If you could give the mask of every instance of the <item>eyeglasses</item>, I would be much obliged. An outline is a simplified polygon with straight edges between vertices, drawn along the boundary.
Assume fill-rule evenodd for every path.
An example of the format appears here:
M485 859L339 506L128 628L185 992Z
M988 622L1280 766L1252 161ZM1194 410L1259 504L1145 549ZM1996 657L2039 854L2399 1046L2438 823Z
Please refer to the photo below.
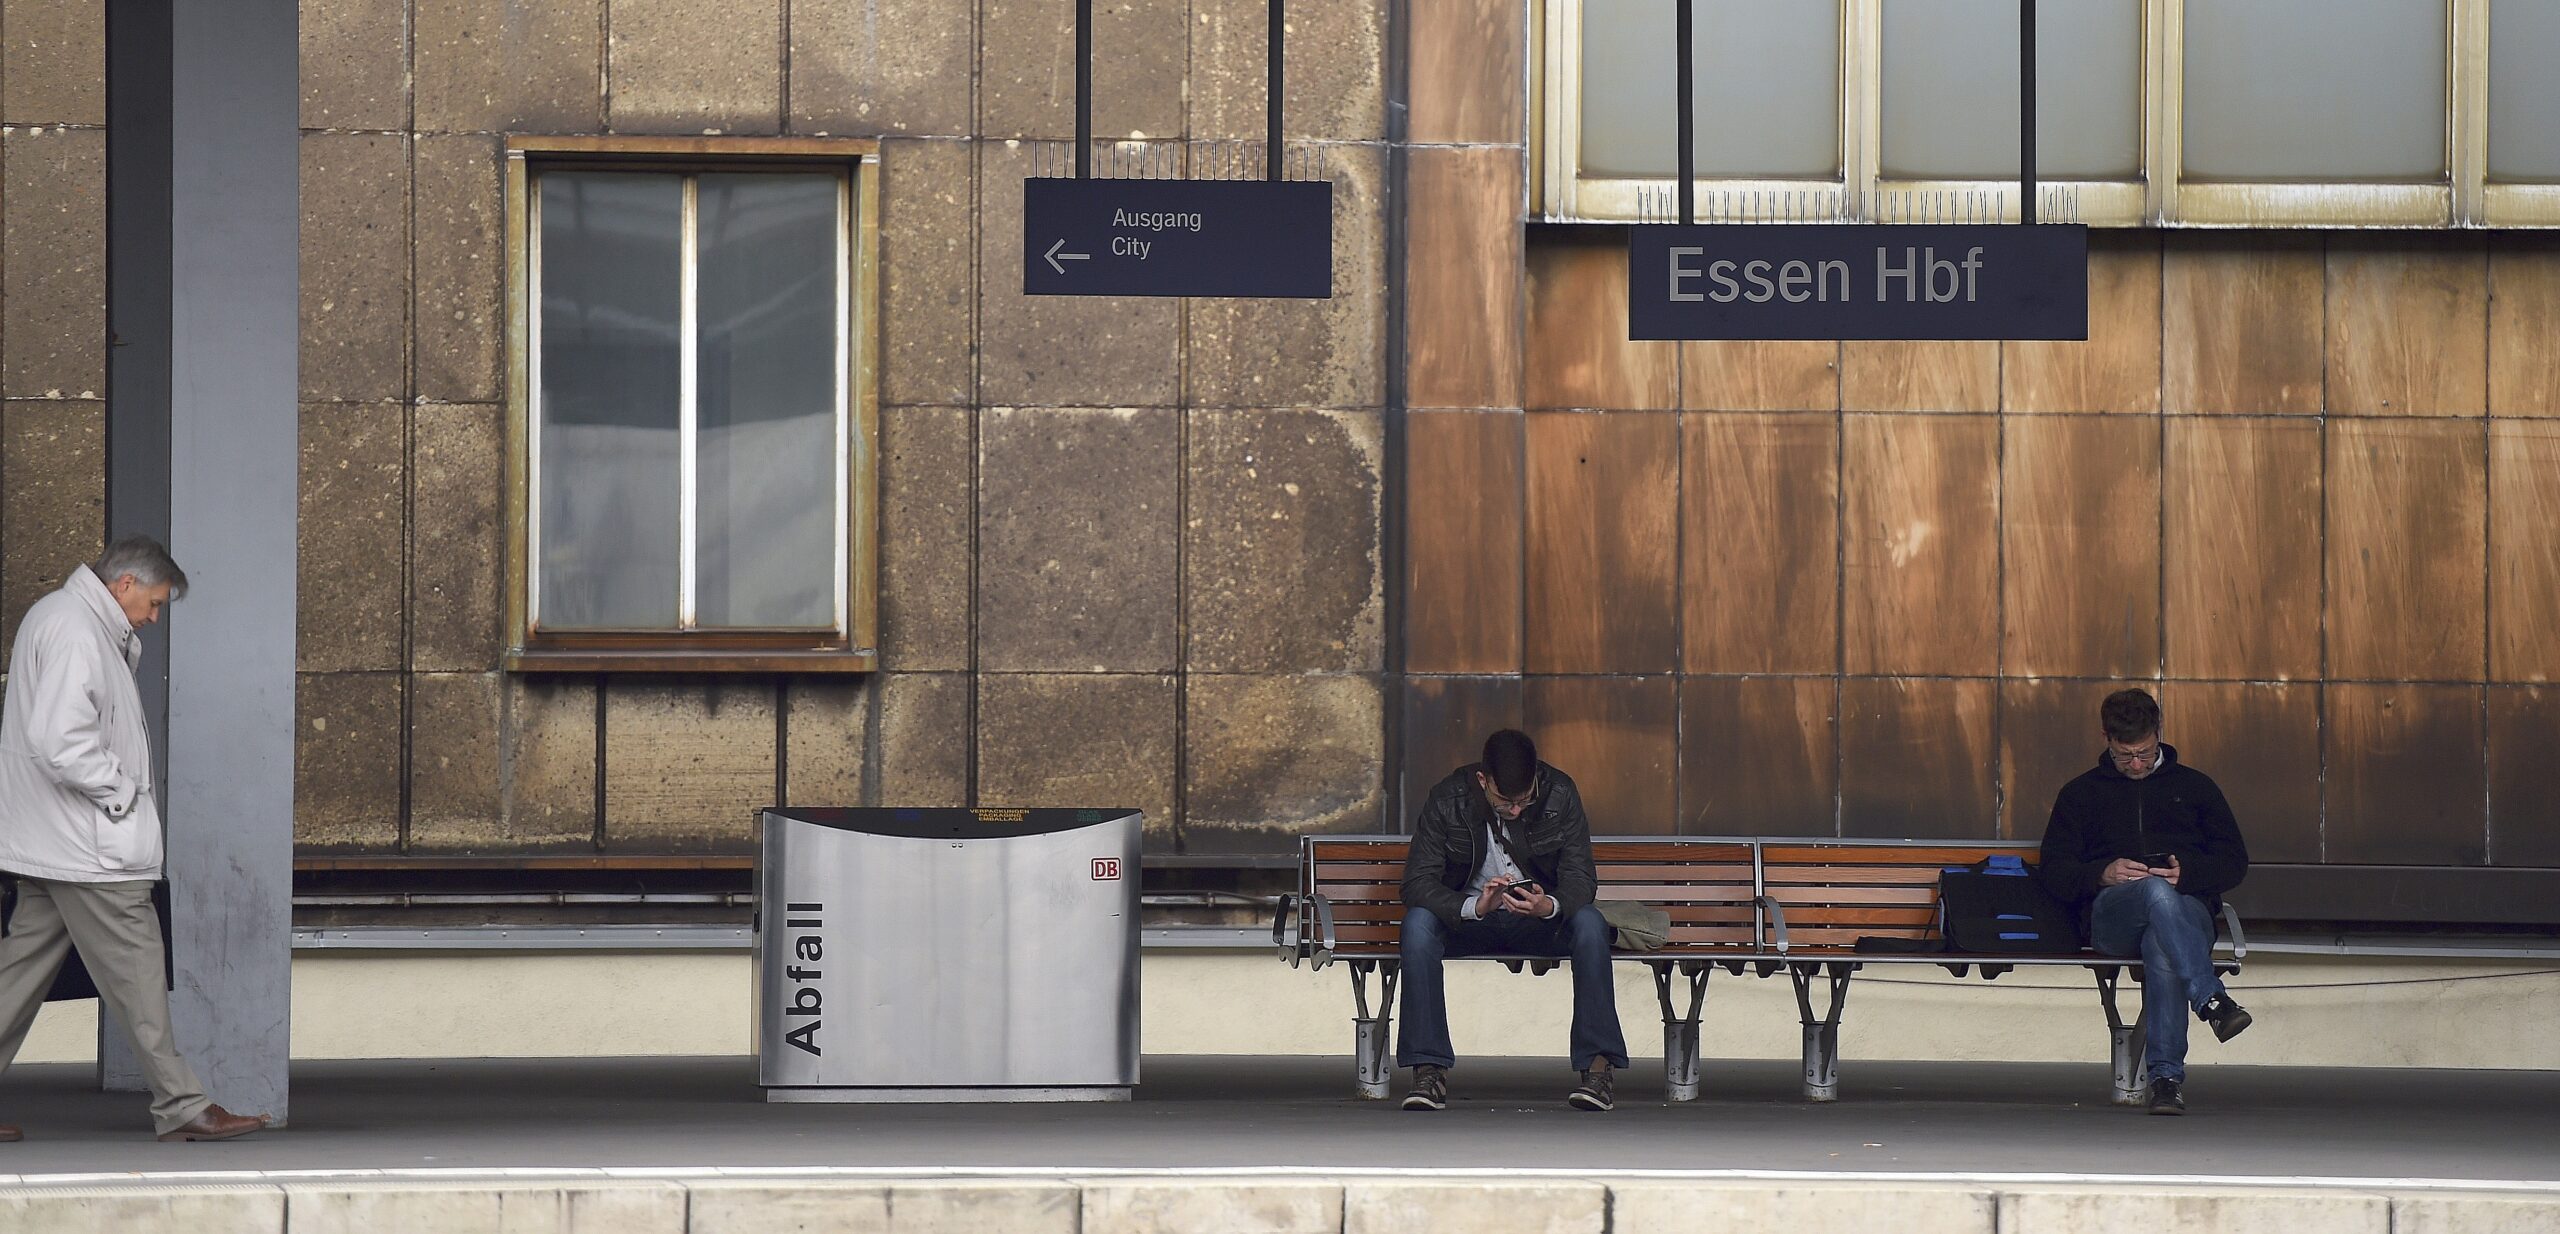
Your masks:
M1515 813L1523 810L1535 800L1542 785L1542 775L1534 778L1531 785L1518 797L1505 797L1494 787L1489 776L1482 780L1483 791L1490 803L1497 809Z
M2110 746L2109 757L2118 767L2136 767L2154 764L2160 759L2162 752L2161 744L2155 739L2145 747L2133 750L2120 749Z

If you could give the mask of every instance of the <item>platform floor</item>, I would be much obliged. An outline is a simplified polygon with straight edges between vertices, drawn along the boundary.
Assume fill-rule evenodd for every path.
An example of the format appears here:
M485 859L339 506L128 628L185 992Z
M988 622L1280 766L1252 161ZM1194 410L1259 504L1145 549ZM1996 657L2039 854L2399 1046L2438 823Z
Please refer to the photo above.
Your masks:
M1349 1097L1349 1059L1150 1058L1136 1101L1124 1104L919 1106L769 1105L762 1100L748 1058L319 1062L297 1065L292 1127L224 1145L160 1145L149 1139L142 1096L94 1092L85 1066L24 1066L0 1078L0 1121L24 1125L28 1141L0 1147L0 1183L63 1174L223 1171L609 1169L672 1173L709 1167L847 1167L916 1170L1111 1168L1214 1170L1292 1168L1794 1171L1995 1177L2041 1175L2294 1182L2310 1179L2560 1181L2560 1073L2205 1068L2190 1078L2192 1114L2177 1120L2109 1106L2103 1066L1848 1062L1838 1104L1803 1103L1792 1063L1708 1061L1705 1097L1676 1106L1663 1100L1658 1066L1640 1065L1622 1078L1620 1109L1606 1116L1572 1111L1561 1100L1573 1077L1560 1063L1487 1059L1453 1072L1454 1107L1433 1116Z

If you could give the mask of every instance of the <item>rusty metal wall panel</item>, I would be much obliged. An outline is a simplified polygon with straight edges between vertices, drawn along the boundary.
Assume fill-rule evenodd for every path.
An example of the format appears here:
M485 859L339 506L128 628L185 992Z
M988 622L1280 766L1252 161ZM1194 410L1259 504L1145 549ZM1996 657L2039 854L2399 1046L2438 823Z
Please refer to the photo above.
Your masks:
M1669 409L1678 405L1678 351L1676 343L1629 341L1625 253L1622 246L1561 242L1535 245L1528 250L1527 365L1527 406L1532 408Z
M1521 320L1525 237L1520 221L1523 168L1520 150L1482 147L1458 149L1416 147L1410 153L1405 331L1409 407L1517 407L1522 400Z
M1837 411L1840 402L1839 369L1840 344L1829 341L1782 340L1778 341L1696 341L1680 344L1681 405L1684 409L1710 411Z
M2056 412L2155 413L2161 409L2162 363L2162 244L2158 233L2150 231L2103 231L2091 233L2088 271L2089 338L2082 342L2011 342L2003 344L2003 407L2010 412Z
M2560 867L2560 759L2554 759L2555 734L2560 734L2560 687L2490 687L2487 708L2491 856L2501 866Z
M1453 769L1480 761L1485 739L1498 730L1525 726L1521 680L1516 677L1415 677L1406 680L1403 703L1404 765L1401 770L1403 794L1396 816L1408 828L1429 790Z
M2313 415L2321 411L2324 373L2324 254L2322 237L2306 233L2224 233L2178 232L2166 236L2163 272L2163 408L2170 412Z
M2328 255L2327 410L2334 415L2480 415L2485 411L2488 379L2488 270L2484 240L2477 235L2445 237L2347 234L2330 237Z
M1842 835L1893 838L1995 838L1998 830L1993 745L1994 682L1974 679L1852 678L1842 681L1840 714Z
M1679 717L1681 832L1707 835L1833 835L1838 762L1836 708L1838 681L1828 675L1815 677L1692 677L1681 681Z
M1542 759L1571 775L1583 795L1593 834L1670 834L1677 830L1676 777L1677 700L1673 677L1532 677L1525 680L1523 693L1526 729L1538 743Z
M2327 525L2329 672L2334 679L2478 681L2484 676L2486 463L2483 428L2478 422L2340 419L2329 422Z
M2151 685L2147 682L2007 679L2001 682L1998 719L2001 795L2001 838L2038 841L2044 833L2055 797L2065 783L2096 765L2097 756L2104 747L2098 720L2099 703L2109 694L2129 684Z
M1428 673L1517 672L1521 664L1522 578L1524 545L1523 417L1513 412L1436 412L1411 414L1406 420L1406 533L1408 584L1404 616L1408 671Z
M2321 858L2321 753L2318 685L2310 683L2169 682L2161 690L2164 735L2184 763L2214 777L2228 801L2255 862L2318 862ZM2097 732L2093 713L2089 731Z
M1842 406L1852 411L1990 412L2000 408L2000 344L1987 341L1853 341L1842 344Z
M2486 786L2483 759L2483 688L2476 686L2334 683L2326 686L2326 861L2358 864L2477 865L2486 857Z
M1836 672L1838 662L1837 421L1834 417L1807 415L1691 415L1682 428L1682 666L1689 672Z
M2551 344L2560 334L2560 235L2508 232L2491 237L2489 264L2489 412L2501 416L2560 416L2560 349Z
M2173 417L2166 422L2165 527L2165 662L2169 675L2189 678L2314 679L2320 674L2320 562L2321 430L2311 420Z
M1990 417L1847 416L1844 445L1843 614L1847 673L1990 674L1996 662L1998 422Z
M2003 672L2031 676L2150 676L2161 663L2160 594L2161 423L2156 419L2124 417L2037 417L2011 417L2003 453L2004 639Z
M2560 679L2560 421L2505 420L2490 425L2489 531L2490 679L2514 682L2542 682Z
M1675 415L1534 413L1527 416L1528 536L1526 663L1531 672L1661 672L1676 665L1677 473L1680 459Z

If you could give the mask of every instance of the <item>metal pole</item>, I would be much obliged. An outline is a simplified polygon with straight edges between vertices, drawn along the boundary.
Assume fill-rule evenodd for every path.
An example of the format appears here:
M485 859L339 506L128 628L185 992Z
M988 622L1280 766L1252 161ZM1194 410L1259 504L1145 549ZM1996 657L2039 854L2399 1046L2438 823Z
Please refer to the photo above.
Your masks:
M2022 222L2030 225L2036 222L2036 192L2037 102L2035 0L2020 0L2021 133Z
M1267 115L1266 146L1266 180L1277 181L1282 179L1284 75L1284 25L1283 0L1270 0L1268 8L1266 111Z
M1090 179L1092 63L1092 0L1076 0L1076 115L1074 147L1074 174L1077 179Z
M1677 142L1677 198L1680 225L1695 224L1694 117L1693 13L1691 0L1673 0L1675 8Z

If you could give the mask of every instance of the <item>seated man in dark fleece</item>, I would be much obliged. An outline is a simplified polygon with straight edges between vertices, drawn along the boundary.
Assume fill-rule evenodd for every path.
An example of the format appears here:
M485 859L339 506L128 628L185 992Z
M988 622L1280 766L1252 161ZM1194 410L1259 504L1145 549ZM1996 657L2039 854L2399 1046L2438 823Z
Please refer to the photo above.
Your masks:
M1539 761L1529 736L1505 729L1487 739L1482 762L1453 771L1429 793L1414 826L1401 892L1409 910L1401 930L1402 1026L1397 1063L1414 1071L1405 1110L1440 1110L1448 1103L1447 1072L1455 1061L1447 1022L1442 959L1486 955L1571 958L1573 990L1571 1061L1583 1078L1567 1099L1576 1108L1605 1112L1613 1107L1612 1069L1628 1066L1611 973L1612 929L1593 905L1597 882L1586 815L1572 779Z
M2039 876L2056 898L2080 910L2093 947L2104 954L2140 958L2144 971L2143 1023L2148 1080L2147 1107L2152 1114L2182 1114L2189 1008L2225 1042L2249 1026L2252 1017L2225 992L2210 956L2221 895L2241 883L2249 867L2246 847L2223 793L2208 776L2179 762L2175 748L2162 744L2160 705L2143 689L2125 689L2104 699L2099 717L2107 745L2096 767L2070 781L2059 793L2041 845Z

